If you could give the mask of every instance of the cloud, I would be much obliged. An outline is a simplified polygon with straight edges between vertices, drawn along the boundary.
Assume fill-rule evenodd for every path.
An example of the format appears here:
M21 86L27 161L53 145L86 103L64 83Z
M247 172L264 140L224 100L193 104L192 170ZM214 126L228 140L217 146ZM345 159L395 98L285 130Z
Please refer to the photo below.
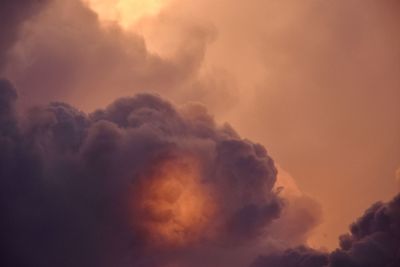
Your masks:
M24 29L24 33L13 48L7 61L5 76L18 87L20 94L20 105L44 104L48 101L63 100L90 111L120 96L141 92L157 92L170 97L182 104L189 100L200 101L218 96L229 100L233 94L224 83L229 79L222 74L200 73L201 68L208 44L212 41L215 34L213 27L199 23L189 23L185 26L184 34L178 36L171 33L168 38L177 40L177 53L166 57L149 51L145 40L139 33L125 31L116 24L103 24L96 13L79 0L50 2L37 17L30 20ZM221 110L230 105L230 100L220 104Z
M8 81L0 81L1 112L0 117L0 209L3 218L0 223L2 256L0 260L3 266L164 266L171 264L182 266L198 266L195 258L210 255L212 248L222 253L208 259L211 266L219 261L235 262L228 252L246 244L251 244L267 236L267 228L281 213L282 201L273 189L276 179L276 170L264 147L241 138L229 125L218 126L202 105L190 104L178 108L168 101L156 95L140 94L134 97L120 98L104 109L100 109L90 114L86 114L65 103L55 102L45 106L34 107L26 114L16 114L15 108L17 93Z
M386 194L395 187L379 178L393 175L393 166L398 166L398 65L397 2L366 1L361 5L355 1L339 2L253 1L233 5L228 1L171 1L171 5L141 24L147 32L125 31L116 25L102 25L97 14L78 0L59 0L48 3L43 1L5 2L0 5L0 19L7 33L0 36L0 65L4 66L2 74L11 80L19 90L19 105L26 107L59 99L72 104L56 103L31 109L28 114L17 115L14 105L16 94L8 82L2 80L0 101L1 177L18 177L4 182L2 209L9 218L3 225L10 230L3 242L9 255L6 261L25 260L50 265L50 261L78 262L98 266L114 264L126 265L134 261L137 266L155 265L165 262L175 265L223 264L240 266L264 247L249 244L263 238L266 252L306 243L312 230L321 220L321 209L314 199L298 191L290 178L277 198L272 164L257 163L264 153L260 146L242 139L229 127L218 127L202 106L193 104L178 108L151 94L120 99L105 109L87 115L76 108L91 111L118 97L144 91L158 92L181 104L191 100L203 102L219 116L225 115L246 135L263 141L279 161L294 174L302 186L320 199L325 210L325 233L334 236L361 205ZM289 252L299 258L320 252L305 248ZM351 252L340 249L336 258L353 259ZM262 190L258 188L261 176L267 168L269 173ZM154 188L149 201L142 202L147 188ZM43 262L43 251L49 250L49 262ZM175 195L189 204L176 203ZM38 239L44 239L38 246L31 244ZM150 177L150 183L135 177ZM171 175L178 177L179 182L170 181ZM357 187L358 201L352 201ZM62 252L72 247L70 256ZM182 182L189 190L182 193ZM132 203L127 214L126 202ZM236 177L249 177L245 182ZM128 217L133 224L125 224Z
M319 201L327 211L319 236L326 236L320 244L335 248L337 236L346 230L347 224L367 205L378 199L384 199L397 193L392 177L400 161L400 104L400 79L399 75L400 49L400 40L398 32L400 4L397 0L380 1L368 0L330 1L308 0L304 1L286 0L277 1L253 0L237 3L225 0L181 1L175 0L170 8L171 13L214 24L218 34L215 41L208 46L203 67L218 66L225 69L234 77L239 96L235 101L228 120L244 135L261 142L267 147L276 161L293 175L302 187ZM169 39L153 33L147 40ZM165 29L158 24L156 28L162 33ZM354 195L358 195L358 201L353 201Z
M8 51L12 46L18 39L18 35L22 24L28 19L37 14L40 10L49 0L31 0L23 1L3 0L0 6L0 23L2 26L2 31L0 35L0 72L4 66Z
M304 247L286 250L280 253L272 253L269 255L260 257L253 263L252 267L268 267L272 266L293 267L361 267L384 266L392 267L400 265L400 195L397 195L394 199L387 203L378 202L373 205L359 218L350 226L350 233L340 237L340 248L330 253L322 252Z
M250 266L255 267L277 266L282 267L318 267L327 266L328 262L328 257L326 254L304 247L298 247L300 248L286 250L281 254L274 254L264 257L260 257Z
M278 248L284 248L293 247L305 244L314 245L315 241L313 240L315 228L320 225L323 218L322 206L313 198L300 190L293 177L287 172L277 165L278 174L277 177L277 181L275 184L275 189L284 200L285 206L280 217L273 222L269 231L270 238L275 239L275 246Z

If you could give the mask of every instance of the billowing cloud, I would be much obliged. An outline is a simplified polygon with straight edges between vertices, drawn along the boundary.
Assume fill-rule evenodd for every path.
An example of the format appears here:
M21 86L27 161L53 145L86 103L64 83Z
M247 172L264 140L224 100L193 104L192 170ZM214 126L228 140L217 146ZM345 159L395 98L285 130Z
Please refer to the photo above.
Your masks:
M208 256L213 247L222 253L208 258L210 266L216 266L219 261L233 260L225 254L231 249L253 243L267 235L267 230L272 221L280 216L283 203L273 189L276 179L276 170L264 147L243 139L228 125L218 126L202 106L192 104L179 108L156 95L143 94L130 98L121 98L105 108L88 115L67 104L58 102L31 109L28 114L17 116L14 109L17 94L8 81L1 81L0 92L1 111L0 116L0 163L1 227L2 266L138 266L165 266L170 263L176 266L200 266L194 258Z
M216 97L224 97L224 103L220 103L221 109L230 105L233 93L225 86L225 75L204 74L200 72L207 46L213 40L215 33L213 27L200 22L187 24L182 35L176 38L180 40L177 52L167 57L149 51L146 42L139 33L125 31L116 24L102 24L98 15L80 0L60 0L52 2L24 27L24 33L13 48L8 59L5 74L19 89L21 102L24 106L62 99L75 104L85 110L93 110L120 96L141 92L157 92L169 96L178 102L184 103L188 100L199 101ZM172 34L169 38L175 38Z
M286 250L280 253L273 253L269 255L260 257L250 266L255 267L272 267L276 266L287 267L374 267L381 266L392 267L399 266L400 262L400 195L397 195L394 199L387 203L378 202L373 205L358 219L350 226L350 233L340 237L340 248L329 254L304 247Z
M3 261L14 265L67 266L80 264L100 266L120 265L155 266L166 263L170 266L247 266L246 262L262 250L266 253L302 244L335 247L336 236L365 204L394 193L393 172L399 161L399 65L398 4L395 0L371 1L280 1L252 0L240 3L224 0L185 1L175 0L139 22L136 14L120 25L102 21L102 15L78 0L30 1L6 1L0 3L0 64L1 74L17 85L20 106L42 105L24 114L15 111L16 92L8 82L1 81L0 112L0 146L1 208L7 220L1 222L6 237L0 243L9 254ZM346 246L331 255L304 247L262 258L255 264L291 264L301 258L304 264L319 264L327 259L333 262L363 261L357 258L366 246L360 245L370 234L358 240L354 233L341 239ZM157 92L180 104L192 100L203 103L246 135L263 142L278 161L297 178L296 184L281 171L275 184L275 168L261 146L242 139L229 126L218 126L201 105L176 106L150 93L120 99L107 108L88 114L78 110L92 111L116 98L138 92ZM310 236L315 226L322 221L324 225L315 244ZM325 216L316 201L296 188L297 183L321 201ZM124 17L131 11L124 0Z

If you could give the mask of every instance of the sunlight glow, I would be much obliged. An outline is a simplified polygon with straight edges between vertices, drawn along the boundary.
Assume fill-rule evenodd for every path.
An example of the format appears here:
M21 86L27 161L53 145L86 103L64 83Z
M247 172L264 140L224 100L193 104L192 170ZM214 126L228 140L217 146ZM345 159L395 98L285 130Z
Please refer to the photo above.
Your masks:
M119 24L122 28L128 29L133 26L141 19L145 17L155 15L166 5L169 0L85 0L92 10L96 12L99 16L100 20L106 23L115 22Z
M142 200L140 209L146 213L149 219L143 227L151 233L153 242L170 246L182 246L196 240L203 231L214 211L214 206L206 187L202 184L198 169L197 162L190 160L185 160L178 162L174 161L166 162L159 166L154 176L149 178L144 187Z

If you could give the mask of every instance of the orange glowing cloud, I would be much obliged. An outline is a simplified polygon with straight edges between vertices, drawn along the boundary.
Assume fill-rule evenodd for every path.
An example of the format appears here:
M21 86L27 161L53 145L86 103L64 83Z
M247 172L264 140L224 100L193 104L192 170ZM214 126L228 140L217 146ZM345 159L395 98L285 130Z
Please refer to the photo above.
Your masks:
M144 17L149 16L156 15L167 2L169 0L86 0L87 4L96 12L101 20L105 22L116 22L122 27L126 29L132 26L139 20Z
M191 158L186 158L177 160L169 160L160 164L156 169L143 183L144 190L141 190L140 212L145 214L147 219L143 226L150 235L151 241L159 245L178 246L182 246L198 239L215 210L212 200L208 191L201 179L198 162Z

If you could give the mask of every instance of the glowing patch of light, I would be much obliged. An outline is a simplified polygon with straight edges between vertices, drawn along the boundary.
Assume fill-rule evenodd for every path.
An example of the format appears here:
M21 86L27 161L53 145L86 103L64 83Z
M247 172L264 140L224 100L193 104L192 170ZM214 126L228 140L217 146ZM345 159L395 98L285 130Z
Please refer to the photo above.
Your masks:
M142 18L155 15L166 5L169 0L85 0L91 9L97 13L101 21L106 22L115 22L119 24L123 28L127 29L131 27Z
M170 161L166 162L159 166L154 176L149 178L145 183L141 202L140 209L146 213L149 219L145 223L144 228L148 230L152 235L152 241L170 246L180 246L196 240L201 234L214 212L214 206L206 187L202 184L197 165L195 161L189 160L182 161Z

